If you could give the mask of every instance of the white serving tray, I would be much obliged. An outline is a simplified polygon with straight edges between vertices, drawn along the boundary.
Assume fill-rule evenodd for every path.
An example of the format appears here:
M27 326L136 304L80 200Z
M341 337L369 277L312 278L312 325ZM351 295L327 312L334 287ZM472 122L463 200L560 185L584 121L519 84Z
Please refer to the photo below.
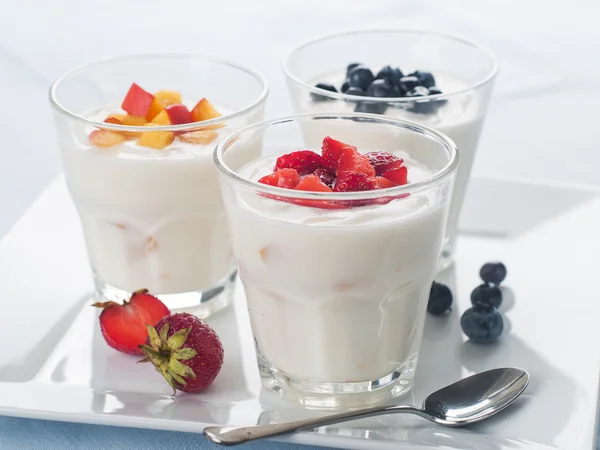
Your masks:
M600 367L600 190L574 186L550 186L515 180L473 179L466 204L455 269L443 275L443 281L451 283L457 302L449 318L428 317L414 391L401 401L419 404L429 392L474 372L501 366L519 366L529 371L533 380L523 397L496 418L467 429L447 429L409 416L388 416L329 427L281 439L292 442L354 449L541 449L548 448L593 450L596 437ZM91 279L78 222L61 177L52 184L0 244L0 398L0 414L24 417L192 432L200 432L208 424L245 425L295 419L315 414L289 405L261 389L242 291L237 293L235 306L209 320L223 340L226 355L223 369L212 388L203 394L170 396L170 390L157 373L146 365L135 365L136 359L107 348L99 332L96 309L90 307ZM459 315L469 306L469 293L477 284L480 265L489 260L503 260L508 268L504 307L506 332L495 345L480 346L467 343L459 328Z

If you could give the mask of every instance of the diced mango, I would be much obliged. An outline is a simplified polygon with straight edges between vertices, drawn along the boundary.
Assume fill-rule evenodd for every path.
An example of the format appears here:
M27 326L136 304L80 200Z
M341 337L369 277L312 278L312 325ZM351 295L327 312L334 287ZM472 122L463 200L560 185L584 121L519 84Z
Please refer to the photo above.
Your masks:
M210 130L200 130L181 134L179 137L182 141L195 144L202 145L206 145L214 141L217 137L217 132Z
M213 119L221 116L221 115L206 98L202 98L195 106L192 111L192 119L196 122Z
M180 93L175 91L161 90L154 94L156 99L161 103L163 107L165 107L182 103L182 98Z
M145 117L125 115L121 120L120 118L122 126L123 125L132 126L143 126L148 122Z
M111 114L103 121L106 123L118 124L122 124L122 120L127 116L124 114Z
M169 145L174 141L175 136L173 132L165 131L150 131L148 132L143 132L137 141L137 145L144 146L154 148L159 150L163 149ZM147 126L153 126L153 124Z
M126 137L121 133L100 129L102 130L95 130L91 132L89 138L92 143L96 146L101 147L110 147L121 143L125 141Z
M166 126L171 124L167 111L163 109L159 114L152 119L151 123L158 125Z
M146 116L154 100L154 96L140 87L138 84L133 83L130 88L122 104L122 109L132 116Z
M145 117L148 121L150 121L155 117L162 111L163 111L164 107L160 101L156 98L154 98L151 104Z

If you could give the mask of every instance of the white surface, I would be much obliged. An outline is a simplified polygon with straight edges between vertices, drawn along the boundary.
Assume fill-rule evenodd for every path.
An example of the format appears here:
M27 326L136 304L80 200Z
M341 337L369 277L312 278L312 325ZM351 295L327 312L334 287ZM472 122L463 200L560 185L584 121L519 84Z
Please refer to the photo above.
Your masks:
M594 444L600 370L600 304L589 295L595 291L600 243L596 236L600 221L600 191L475 179L466 203L465 228L472 234L460 237L457 267L443 279L451 284L459 303L449 317L428 317L414 392L402 400L419 403L431 391L475 371L511 365L527 368L533 380L523 397L495 419L467 429L445 429L416 418L392 416L322 429L317 433L304 433L288 439L295 442L362 449L422 449L426 448L473 449L540 449L591 450ZM226 357L224 367L214 386L204 394L169 396L169 388L150 367L135 364L136 358L118 353L104 345L96 320L97 311L89 306L91 283L77 219L61 178L48 189L0 246L0 341L10 343L11 352L0 352L0 414L116 425L199 432L206 423L243 425L298 418L310 413L288 406L260 389L247 316L238 296L236 307L209 320L223 339ZM495 346L477 346L465 342L458 325L459 314L468 306L468 293L478 282L478 269L484 261L502 259L508 267L504 306L506 332Z

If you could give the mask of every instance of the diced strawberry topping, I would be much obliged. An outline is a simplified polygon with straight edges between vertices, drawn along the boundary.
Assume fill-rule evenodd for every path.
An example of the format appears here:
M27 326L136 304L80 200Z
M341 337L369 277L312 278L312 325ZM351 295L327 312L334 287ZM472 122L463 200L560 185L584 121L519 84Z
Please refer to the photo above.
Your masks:
M171 124L176 125L190 123L194 122L193 121L192 115L186 106L179 104L171 105L166 108L165 109L169 117Z
M322 182L319 176L313 174L311 175L307 175L299 182L295 188L295 190L309 191L320 192L332 192L332 189Z
M301 182L300 176L296 170L291 168L285 168L277 171L271 174L265 176L258 180L259 183L265 184L277 187L289 189L293 189Z
M300 151L296 151L282 156L277 159L275 167L275 171L286 168L291 168L296 170L301 175L312 174L317 169L323 167L323 161L321 156L314 152L309 150L304 150Z
M324 184L332 188L334 184L336 179L335 175L333 175L326 170L327 169L320 168L314 171L314 175L317 175Z
M375 189L375 185L369 176L363 173L357 172L343 172L338 174L333 191L338 192L366 191Z
M396 184L390 180L386 178L379 176L374 177L370 178L370 180L374 185L374 189L383 189L390 188L396 186Z
M324 167L330 171L330 172L335 173L338 165L338 163L344 149L351 146L340 141L338 141L328 136L324 138L322 145L322 155Z
M404 185L408 183L408 171L406 166L400 166L402 167L392 169L387 171L383 173L383 177L384 177L393 182L397 185Z
M122 104L122 109L132 116L141 116L145 117L149 110L154 99L153 95L143 89L137 84L133 83L130 88Z
M362 173L369 177L375 176L376 174L375 169L371 165L367 156L360 153L353 147L348 147L343 150L337 167L336 174L339 178L340 173L349 172Z
M372 152L365 154L369 159L370 164L375 168L377 175L381 175L383 172L402 166L403 160L390 153L386 152Z

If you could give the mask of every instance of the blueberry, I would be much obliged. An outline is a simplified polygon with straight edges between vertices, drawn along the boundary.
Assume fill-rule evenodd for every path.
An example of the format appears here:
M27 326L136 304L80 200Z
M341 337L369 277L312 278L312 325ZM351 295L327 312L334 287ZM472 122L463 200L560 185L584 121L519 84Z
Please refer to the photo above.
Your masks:
M476 343L486 344L494 341L502 334L503 328L503 318L496 308L486 303L479 303L465 311L460 320L461 328L470 340Z
M431 114L437 111L441 104L435 101L426 101L416 102L410 105L407 109L412 112L422 114ZM421 86L417 86L406 94L405 98L415 98L424 97L430 94L427 88Z
M373 74L369 68L362 66L357 66L352 70L348 76L349 84L352 87L358 87L364 90L366 90L369 86L375 79Z
M345 80L340 89L341 92L345 94L349 87L349 81L347 80Z
M434 281L431 287L427 309L430 314L438 316L443 314L450 309L451 305L453 301L453 297L451 292L449 288L445 285Z
M406 97L421 97L426 96L430 94L429 90L426 88L421 86L417 86L411 90L407 92Z
M362 65L361 63L352 63L347 66L346 77L349 77L351 71L355 68Z
M437 95L442 94L442 91L438 88L436 86L432 86L428 88L430 95Z
M416 71L410 74L409 75L409 76L413 76L417 78L419 83L419 85L423 86L427 88L434 86L435 86L435 79L433 75L429 72L420 71Z
M361 96L367 96L367 93L363 90L361 88L355 87L350 87L344 92L346 95Z
M332 92L337 92L337 89L332 85L328 83L319 83L314 86L317 88L325 90ZM331 99L332 98L326 96L315 93L311 93L312 98L317 101L326 101Z
M485 283L480 285L473 290L471 294L471 301L474 306L478 303L484 303L488 304L497 308L501 305L502 301L502 293L498 287L494 286Z
M418 79L414 76L405 76L400 79L400 83L404 86L406 91L410 91L412 90L420 84Z
M367 95L373 97L391 97L392 88L386 81L382 79L374 80L370 85L367 90Z
M393 79L393 70L389 65L384 67L377 73L377 74L375 78L377 80L383 80L387 83L391 85L395 84L394 83Z
M504 264L500 262L496 262L494 263L488 263L484 264L480 270L480 277L484 282L493 284L498 285L505 279L507 274L507 270Z
M386 110L388 105L386 103L380 102L358 101L355 107L354 112L361 113L384 114Z

